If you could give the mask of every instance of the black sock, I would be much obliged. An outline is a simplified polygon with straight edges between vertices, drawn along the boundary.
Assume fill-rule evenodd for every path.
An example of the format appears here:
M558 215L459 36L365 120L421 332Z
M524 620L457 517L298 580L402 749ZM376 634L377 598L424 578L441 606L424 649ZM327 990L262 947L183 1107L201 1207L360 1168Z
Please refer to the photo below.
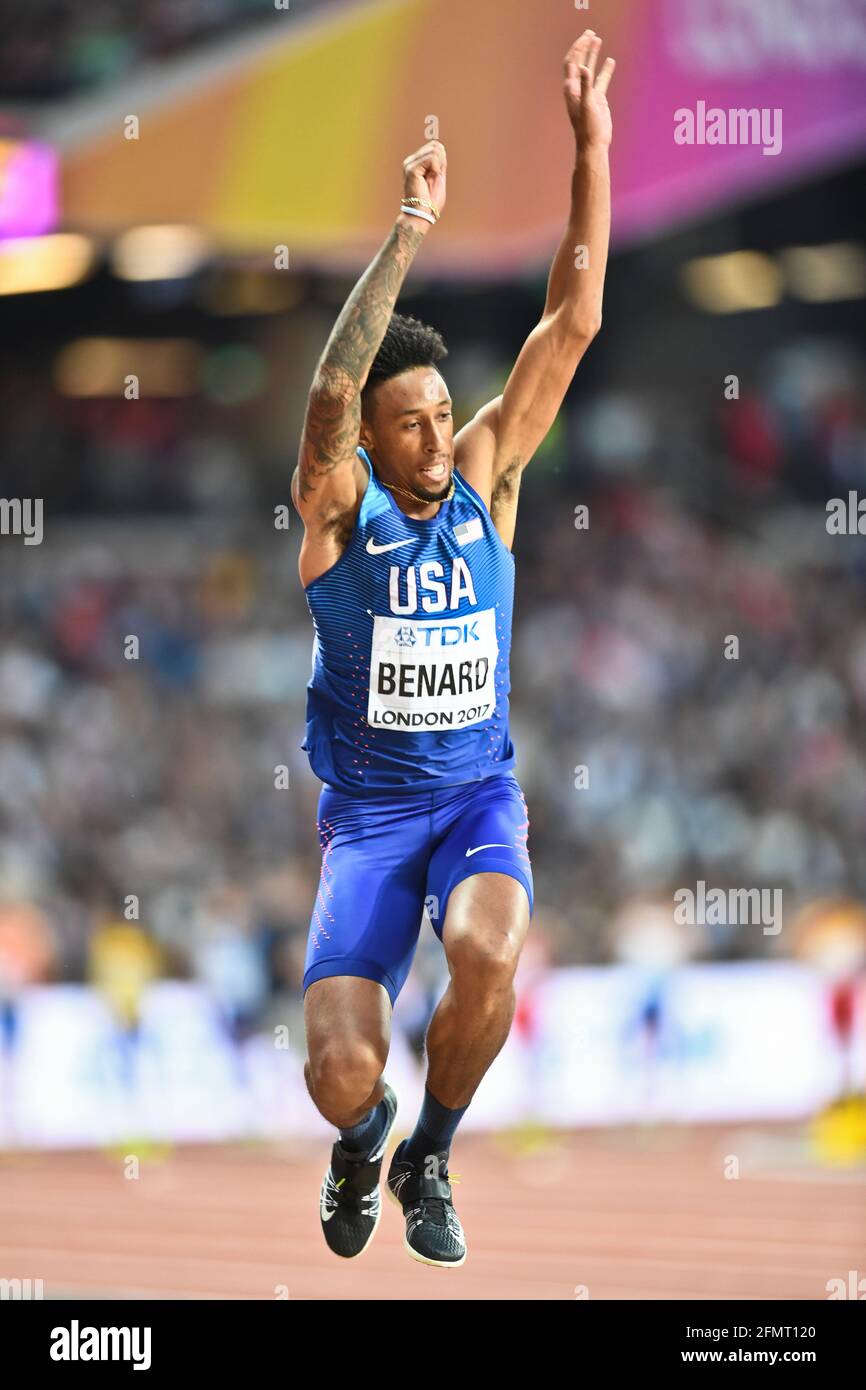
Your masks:
M343 1147L351 1152L362 1153L373 1152L386 1128L388 1112L383 1099L366 1114L355 1126L340 1130L340 1141Z
M401 1151L400 1157L424 1171L427 1158L434 1154L440 1163L440 1173L447 1164L451 1142L459 1124L468 1107L452 1109L440 1104L425 1085L424 1099L416 1127Z

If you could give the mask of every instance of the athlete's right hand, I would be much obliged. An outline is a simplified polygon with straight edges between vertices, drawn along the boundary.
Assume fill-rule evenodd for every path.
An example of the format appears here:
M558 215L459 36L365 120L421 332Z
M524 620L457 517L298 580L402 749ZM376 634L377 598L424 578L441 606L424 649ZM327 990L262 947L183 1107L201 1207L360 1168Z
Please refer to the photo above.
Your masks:
M446 199L446 175L447 161L445 147L440 140L431 140L403 161L403 196L419 198L434 205L441 215ZM423 224L423 219L412 218L413 225L420 228Z

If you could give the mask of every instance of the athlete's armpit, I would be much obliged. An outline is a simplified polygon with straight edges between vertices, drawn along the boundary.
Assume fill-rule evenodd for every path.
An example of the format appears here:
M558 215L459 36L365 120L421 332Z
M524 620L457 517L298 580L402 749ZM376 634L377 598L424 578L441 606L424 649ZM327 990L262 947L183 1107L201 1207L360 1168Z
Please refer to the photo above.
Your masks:
M506 546L510 549L514 540L520 479L528 458L525 454L516 451L504 459L499 446L500 417L503 397L499 396L486 404L460 432L455 439L454 451L455 463L461 474L480 496L487 507L496 530Z
M511 550L514 541L520 484L526 461L522 455L516 454L499 469L494 478L490 508L491 519L497 532L505 545Z
M515 454L496 476L493 486L490 509L491 517L498 530L510 507L516 503L520 480L525 461L520 454Z

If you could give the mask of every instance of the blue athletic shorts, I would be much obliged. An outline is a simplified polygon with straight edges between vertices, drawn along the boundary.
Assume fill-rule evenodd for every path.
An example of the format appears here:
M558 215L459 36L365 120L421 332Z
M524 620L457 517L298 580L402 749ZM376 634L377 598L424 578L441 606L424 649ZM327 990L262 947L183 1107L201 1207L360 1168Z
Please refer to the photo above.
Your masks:
M416 949L425 905L436 934L441 941L449 893L463 879L477 872L501 872L518 879L526 889L531 917L533 909L533 884L527 845L529 819L524 795L514 774L509 772L453 787L390 794L350 795L323 786L319 801L317 822L322 850L320 884L310 924L303 990L319 979L343 974L378 980L387 990L393 1006L407 978Z

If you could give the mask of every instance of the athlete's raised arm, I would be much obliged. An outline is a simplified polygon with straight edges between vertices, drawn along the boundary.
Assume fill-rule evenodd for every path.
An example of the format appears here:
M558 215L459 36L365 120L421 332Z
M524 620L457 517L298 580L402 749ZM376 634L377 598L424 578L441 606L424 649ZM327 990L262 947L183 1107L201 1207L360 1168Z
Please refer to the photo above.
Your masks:
M292 482L292 498L307 527L318 520L326 525L357 503L356 458L361 416L361 392L378 349L381 344L407 271L433 222L400 211L384 243L350 295L336 323L317 366L308 401L297 466ZM429 141L403 162L403 199L415 206L432 204L440 214L445 201L446 153L440 141Z
M576 154L568 222L551 267L542 317L524 344L502 394L484 406L455 438L455 458L463 475L490 503L491 514L506 544L512 543L520 474L552 426L580 360L600 328L610 229L609 147L613 130L606 93L616 63L610 57L595 75L601 39L588 29L572 46L564 59L564 97L575 140Z

